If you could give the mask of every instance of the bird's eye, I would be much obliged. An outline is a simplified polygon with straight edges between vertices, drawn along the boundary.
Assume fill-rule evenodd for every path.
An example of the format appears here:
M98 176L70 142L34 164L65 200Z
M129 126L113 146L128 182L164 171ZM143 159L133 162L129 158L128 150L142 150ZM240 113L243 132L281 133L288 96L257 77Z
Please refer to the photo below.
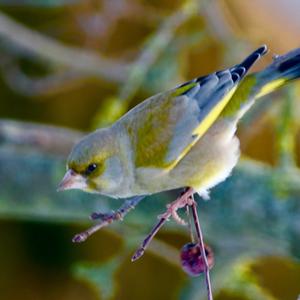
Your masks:
M97 167L97 164L93 163L89 165L88 164L87 170L86 168L85 174L88 175L92 173Z

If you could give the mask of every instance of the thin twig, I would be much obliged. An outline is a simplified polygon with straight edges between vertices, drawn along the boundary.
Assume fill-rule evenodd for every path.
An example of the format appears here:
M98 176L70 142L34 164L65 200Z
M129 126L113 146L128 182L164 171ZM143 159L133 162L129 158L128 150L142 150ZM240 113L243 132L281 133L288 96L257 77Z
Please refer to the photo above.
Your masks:
M201 257L203 258L205 266L205 279L206 283L208 300L213 300L212 290L210 278L209 267L206 254L204 245L203 236L199 220L197 211L196 202L192 201L192 206L191 204L194 221L195 226L198 239L198 242L200 247ZM192 194L192 199L194 200L194 196Z
M76 234L72 240L74 243L78 243L83 242L89 237L96 232L102 228L107 226L113 222L115 221L122 220L126 214L134 208L145 196L137 196L130 199L126 200L120 208L115 212L111 212L106 214L100 213L93 213L90 218L94 220L98 219L102 220L97 224L78 234Z
M131 260L133 262L137 260L142 256L152 240L157 233L165 223L168 219L170 217L171 213L169 213L169 214L159 219L158 223L153 227L151 231L143 241L132 257Z
M12 58L3 54L0 58L0 69L1 69L3 78L8 86L13 90L23 95L33 97L31 96L47 95L59 92L60 91L74 88L74 86L78 87L78 84L82 82L87 78L86 74L76 71L72 69L68 69L63 71L59 71L42 77L34 78L29 76L22 71L18 64L14 62ZM49 98L43 97L39 97L35 99L41 100L42 99L44 100Z
M33 123L9 120L5 119L0 119L0 146L7 145L11 147L15 147L19 149L24 148L29 148L39 153L56 155L65 157L70 151L73 145L83 136L82 132L54 126L42 125Z

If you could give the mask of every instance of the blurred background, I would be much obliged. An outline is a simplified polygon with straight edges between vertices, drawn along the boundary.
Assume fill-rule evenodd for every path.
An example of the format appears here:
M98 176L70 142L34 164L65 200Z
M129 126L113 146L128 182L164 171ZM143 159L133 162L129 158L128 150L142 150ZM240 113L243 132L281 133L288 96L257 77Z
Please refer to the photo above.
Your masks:
M300 46L300 2L296 0L254 0L250 1L224 0L214 1L172 0L0 0L0 270L0 300L121 299L179 299L188 300L205 299L204 277L190 278L182 270L179 259L180 248L191 239L187 229L169 221L141 260L131 264L130 257L156 220L156 215L164 211L165 204L174 199L177 193L164 193L147 198L121 222L99 232L82 244L71 244L72 235L92 225L87 216L93 211L109 211L120 206L123 202L76 191L57 193L56 187L64 172L66 157L75 141L85 132L110 124L132 107L150 95L173 87L179 83L236 63L259 45L266 44L270 47L270 54L254 67L257 71L272 61L272 55L281 54ZM216 300L296 300L300 292L300 130L300 85L296 81L287 87L260 100L241 122L238 133L241 140L243 157L232 176L212 191L211 201L204 202L199 199L199 213L206 241L214 251L215 265L211 272L214 294Z

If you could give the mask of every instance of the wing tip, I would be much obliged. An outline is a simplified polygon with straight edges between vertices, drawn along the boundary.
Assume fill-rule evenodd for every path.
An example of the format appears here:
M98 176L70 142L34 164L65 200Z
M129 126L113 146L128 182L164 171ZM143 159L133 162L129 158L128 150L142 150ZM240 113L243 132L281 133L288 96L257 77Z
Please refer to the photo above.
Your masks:
M246 74L250 68L254 65L255 62L268 52L268 48L266 45L262 45L262 46L258 48L253 52L241 63L236 67L241 67L245 68L245 73L243 74Z
M264 54L268 53L269 50L266 44L264 44L258 48L255 52L259 53L261 55L266 55Z

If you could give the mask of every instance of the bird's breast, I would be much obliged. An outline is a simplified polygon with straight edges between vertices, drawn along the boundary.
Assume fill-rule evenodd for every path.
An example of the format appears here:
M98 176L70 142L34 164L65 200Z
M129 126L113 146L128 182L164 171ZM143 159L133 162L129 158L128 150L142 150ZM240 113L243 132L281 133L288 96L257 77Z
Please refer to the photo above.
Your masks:
M237 163L239 156L239 141L235 135L236 127L236 122L227 119L223 119L216 122L207 132L192 148L178 164L171 170L166 170L159 168L137 168L135 178L135 192L141 194L150 194L173 189L189 186L198 191L206 191L226 179L230 174L233 168Z

